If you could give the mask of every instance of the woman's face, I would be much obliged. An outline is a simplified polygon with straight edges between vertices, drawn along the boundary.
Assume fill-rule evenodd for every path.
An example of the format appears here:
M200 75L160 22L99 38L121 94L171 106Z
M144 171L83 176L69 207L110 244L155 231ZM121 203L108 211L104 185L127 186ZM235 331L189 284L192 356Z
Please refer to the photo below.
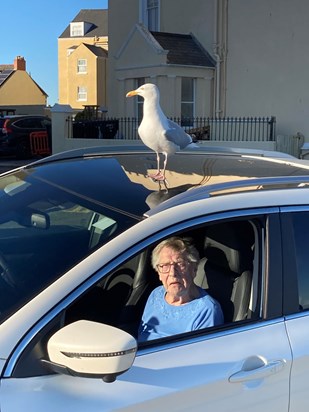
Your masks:
M178 252L167 246L163 247L159 255L158 264L160 266L161 270L158 270L160 280L165 288L166 292L172 296L182 296L188 293L190 288L193 283L196 271L196 265L188 261L185 253ZM166 273L162 273L162 271L166 271Z

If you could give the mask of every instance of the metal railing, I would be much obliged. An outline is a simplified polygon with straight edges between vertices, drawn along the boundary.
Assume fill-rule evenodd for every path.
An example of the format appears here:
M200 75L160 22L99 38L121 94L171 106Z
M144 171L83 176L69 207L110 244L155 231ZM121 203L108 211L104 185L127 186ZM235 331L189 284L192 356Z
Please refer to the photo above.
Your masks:
M276 119L273 117L232 117L222 118L202 117L186 119L180 118L173 118L171 119L183 127L188 134L192 135L195 140L226 141L275 141L276 130ZM138 132L139 122L137 118L125 117L119 118L107 118L99 120L88 120L74 121L74 119L69 119L72 124L72 138L119 139L133 140L139 139Z

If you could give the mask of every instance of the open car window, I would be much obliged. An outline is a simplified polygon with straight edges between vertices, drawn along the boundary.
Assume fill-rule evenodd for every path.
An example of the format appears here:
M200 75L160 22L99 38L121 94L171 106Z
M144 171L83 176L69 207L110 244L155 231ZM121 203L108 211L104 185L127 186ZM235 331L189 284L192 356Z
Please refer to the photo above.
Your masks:
M195 279L195 283L206 291L220 303L224 316L224 323L226 324L260 318L261 254L263 250L261 223L258 219L247 220L227 221L219 223L206 225L193 230L183 232L179 235L190 239L199 251L200 259ZM161 284L157 273L151 265L151 254L155 244L137 254L134 258L123 264L93 287L72 305L66 312L66 324L82 318L109 324L123 329L136 336L146 302L152 290Z

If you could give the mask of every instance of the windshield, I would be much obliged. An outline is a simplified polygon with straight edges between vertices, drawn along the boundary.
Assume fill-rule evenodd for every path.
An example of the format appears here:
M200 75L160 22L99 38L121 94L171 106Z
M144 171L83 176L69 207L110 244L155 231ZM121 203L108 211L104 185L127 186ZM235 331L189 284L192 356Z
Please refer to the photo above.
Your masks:
M53 166L47 166L48 174L34 169L23 170L0 177L0 291L1 295L0 308L0 323L4 320L66 271L113 237L138 222L139 218L103 203L105 187L85 176L84 180L74 173L62 173L58 168L57 179L53 177ZM91 190L99 196L91 196Z

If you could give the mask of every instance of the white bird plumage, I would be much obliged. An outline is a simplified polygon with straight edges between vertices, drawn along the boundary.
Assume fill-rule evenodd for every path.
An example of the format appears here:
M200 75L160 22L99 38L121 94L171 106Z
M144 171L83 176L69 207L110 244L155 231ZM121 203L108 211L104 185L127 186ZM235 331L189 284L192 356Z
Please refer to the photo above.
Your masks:
M137 95L144 97L143 112L143 118L138 130L139 135L144 144L156 152L157 158L157 173L149 176L155 180L165 180L165 170L166 168L168 155L174 154L175 152L184 148L191 144L194 145L191 136L186 133L183 128L176 123L168 119L164 114L160 106L160 95L159 90L155 84L147 83L134 90L127 93L125 97L131 97ZM165 157L162 172L160 166L160 153L163 153Z

